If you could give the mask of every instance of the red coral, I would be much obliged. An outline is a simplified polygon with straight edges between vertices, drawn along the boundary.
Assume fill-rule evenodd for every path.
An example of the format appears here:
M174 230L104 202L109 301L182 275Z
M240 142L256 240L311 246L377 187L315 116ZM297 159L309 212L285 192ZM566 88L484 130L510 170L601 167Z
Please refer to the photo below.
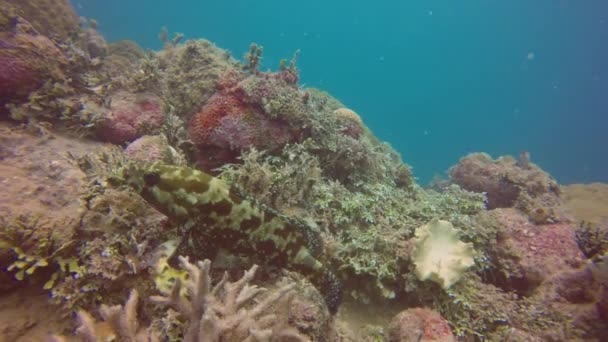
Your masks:
M210 98L200 111L193 116L188 127L190 137L194 144L198 146L212 145L216 145L210 136L219 125L222 118L230 116L238 116L242 117L245 113L253 109L246 106L237 98L229 94L217 93ZM220 145L219 147L229 147Z
M189 136L200 152L199 159L200 166L209 170L228 162L235 162L234 158L243 150L253 146L260 149L273 149L295 140L299 137L298 129L291 126L286 120L270 118L258 104L242 101L242 82L229 87L227 82L225 86L230 88L215 94L210 98L200 111L193 116L189 124Z
M107 115L97 127L97 133L103 139L112 143L119 144L126 142L132 141L146 134L152 134L157 133L164 122L164 114L162 110L161 101L158 97L150 94L134 94L123 91L120 91L112 96L111 108Z
M388 328L389 341L393 342L410 341L434 341L441 342L456 341L446 320L438 313L427 308L413 308L401 312L393 318Z

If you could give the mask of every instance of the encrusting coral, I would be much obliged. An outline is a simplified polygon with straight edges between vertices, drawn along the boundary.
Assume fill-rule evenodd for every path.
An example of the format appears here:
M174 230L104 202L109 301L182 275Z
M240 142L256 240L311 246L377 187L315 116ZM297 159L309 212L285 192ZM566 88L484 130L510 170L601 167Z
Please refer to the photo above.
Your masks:
M289 327L287 323L287 311L294 294L293 289L296 284L287 284L261 300L257 298L265 289L250 284L259 266L253 265L237 282L229 282L227 272L215 286L211 285L210 266L211 262L207 260L193 264L185 257L179 257L180 264L189 274L189 280L185 285L187 289L188 299L181 296L181 280L177 279L172 290L164 296L152 296L151 300L159 304L168 306L177 311L188 320L188 325L183 341L264 341L288 338L295 341L306 341L305 337L298 333L296 329ZM278 310L283 312L279 314L273 313L273 306Z

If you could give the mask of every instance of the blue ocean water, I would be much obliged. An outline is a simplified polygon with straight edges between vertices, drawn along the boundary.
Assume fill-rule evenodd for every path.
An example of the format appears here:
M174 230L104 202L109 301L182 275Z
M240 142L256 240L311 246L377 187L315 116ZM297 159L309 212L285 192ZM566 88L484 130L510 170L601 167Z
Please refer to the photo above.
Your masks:
M426 183L436 174L442 174L468 152L483 151L495 156L529 151L533 160L564 184L608 180L608 0L408 0L347 1L309 0L305 1L245 0L206 1L202 0L163 1L105 0L71 0L81 15L97 19L100 30L109 41L131 39L148 48L159 49L158 33L163 25L171 32L183 32L186 38L205 38L241 57L253 41L264 46L263 68L276 68L281 58L290 58L296 49L301 49L299 64L303 84L325 89L359 114L374 133L397 149L422 183Z

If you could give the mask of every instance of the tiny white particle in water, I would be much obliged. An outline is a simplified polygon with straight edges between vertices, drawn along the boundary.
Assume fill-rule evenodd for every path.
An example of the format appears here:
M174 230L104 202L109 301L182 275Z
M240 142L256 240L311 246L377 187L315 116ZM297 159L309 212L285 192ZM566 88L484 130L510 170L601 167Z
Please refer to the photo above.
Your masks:
M433 11L428 11L428 15L431 16L433 15Z
M425 136L428 136L429 135L429 131L427 130L425 130L424 133Z
M379 59L380 62L383 62L385 60L384 56L380 56Z
M529 52L527 55L527 59L530 60L534 60L535 58L535 53L533 52Z

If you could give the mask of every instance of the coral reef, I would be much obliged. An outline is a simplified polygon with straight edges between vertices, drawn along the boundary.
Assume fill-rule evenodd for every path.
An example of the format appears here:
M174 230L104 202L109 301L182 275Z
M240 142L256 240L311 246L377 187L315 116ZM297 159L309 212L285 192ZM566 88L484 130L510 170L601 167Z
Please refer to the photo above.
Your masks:
M66 333L70 328L63 317L78 308L80 340L251 340L376 341L388 335L389 340L593 340L605 336L608 313L608 265L606 254L606 204L603 184L562 187L530 160L529 153L494 160L486 154L471 154L450 170L451 182L438 182L432 189L422 189L398 152L377 139L359 115L325 91L299 86L298 50L290 61L282 59L276 72L261 71L262 47L252 44L242 64L207 40L183 41L183 35L161 30L162 51L144 51L132 42L106 43L94 20L77 20L67 1L13 0L0 3L0 98L3 120L0 124L0 300L22 310L13 299L31 293L33 298L56 304L51 330ZM43 331L45 317L28 320L0 305L0 323L7 317L21 317L12 327L0 324L0 339L42 340L27 330ZM99 303L120 303L130 292L126 305L99 307ZM177 255L204 260L196 265ZM213 175L192 168L197 163ZM338 309L342 296L347 303Z
M248 199L241 193L230 188L225 182L208 174L191 168L173 166L159 163L147 164L139 163L126 165L120 172L121 182L132 187L141 197L176 223L191 227L184 232L184 236L176 250L175 255L214 256L221 247L235 253L245 253L252 257L256 257L274 266L296 270L308 276L323 294L330 312L335 313L342 299L342 285L331 269L319 261L322 250L322 241L317 231L297 220L279 214L275 211Z
M96 24L89 24L89 28L83 28L80 33L80 39L85 50L92 59L105 57L108 53L108 45L103 37L96 29Z
M41 282L46 287L53 286L52 277L69 274L68 270L61 272L60 267L69 266L73 259L69 252L77 233L84 203L80 197L87 193L87 185L84 173L79 170L64 153L74 143L64 137L56 137L50 140L48 136L33 137L26 132L6 125L1 125L0 133L0 268L11 272L2 272L3 280L3 287L12 288L18 285L15 280L37 283ZM82 152L93 150L93 144L83 142L73 149Z

